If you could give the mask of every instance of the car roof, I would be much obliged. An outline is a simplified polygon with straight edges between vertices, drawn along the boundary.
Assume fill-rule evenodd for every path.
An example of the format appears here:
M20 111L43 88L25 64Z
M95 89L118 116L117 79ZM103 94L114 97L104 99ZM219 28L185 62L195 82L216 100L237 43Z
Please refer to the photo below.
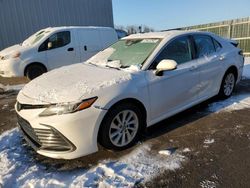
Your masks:
M172 38L172 37L184 34L193 34L197 33L204 34L210 34L209 32L193 31L174 30L170 30L170 31L157 32L143 33L133 34L123 38L124 39L135 39L152 38L157 38L161 39Z
M62 26L58 27L51 27L45 28L45 30L56 31L68 29L100 29L100 28L102 29L109 30L113 28L109 27L104 27L88 26Z

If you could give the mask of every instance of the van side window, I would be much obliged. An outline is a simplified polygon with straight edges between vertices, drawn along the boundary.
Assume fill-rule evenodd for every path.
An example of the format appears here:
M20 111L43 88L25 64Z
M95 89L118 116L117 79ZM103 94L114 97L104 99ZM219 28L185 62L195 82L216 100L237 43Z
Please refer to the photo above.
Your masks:
M158 56L155 61L156 65L157 64L162 60L167 59L174 60L179 64L181 64L192 60L192 53L190 41L188 37L181 37L176 39L166 46Z
M196 48L197 52L196 57L199 58L207 56L215 52L215 47L213 41L211 37L206 35L194 35L193 38L194 36L195 45L196 43Z
M65 46L71 42L70 31L62 31L64 32L59 32L55 34L54 34L47 39L39 48L39 52L42 51L50 50L52 49L59 48ZM48 47L48 43L51 43L52 45L49 49Z

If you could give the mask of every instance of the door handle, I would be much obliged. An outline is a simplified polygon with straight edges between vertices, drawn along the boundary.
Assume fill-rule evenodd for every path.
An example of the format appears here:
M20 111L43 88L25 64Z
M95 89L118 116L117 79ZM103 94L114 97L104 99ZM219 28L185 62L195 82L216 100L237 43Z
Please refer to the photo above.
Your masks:
M225 60L225 56L220 56L219 59L221 61Z
M67 52L68 51L74 51L74 48L68 48Z
M196 66L190 66L192 67L188 70L192 71L196 70L198 67Z

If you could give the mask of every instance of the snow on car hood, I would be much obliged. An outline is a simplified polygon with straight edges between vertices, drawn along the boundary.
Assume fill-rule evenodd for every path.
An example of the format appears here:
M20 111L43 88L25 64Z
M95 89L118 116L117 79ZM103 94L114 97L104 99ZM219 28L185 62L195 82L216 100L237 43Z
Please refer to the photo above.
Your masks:
M83 64L76 64L74 65L66 66L52 71L43 75L32 81L28 84L20 91L19 95L23 95L36 101L36 102L55 103L75 102L87 97L102 89L131 79L131 74L125 71L99 67L93 65Z
M5 49L0 52L0 56L4 56L17 52L21 52L28 48L29 47L25 47L18 44L17 44L13 46L11 46Z

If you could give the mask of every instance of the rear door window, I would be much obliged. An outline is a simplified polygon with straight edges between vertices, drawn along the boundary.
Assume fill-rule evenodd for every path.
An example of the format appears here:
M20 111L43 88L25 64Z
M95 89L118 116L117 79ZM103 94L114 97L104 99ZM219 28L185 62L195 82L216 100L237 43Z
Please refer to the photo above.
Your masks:
M206 35L193 35L196 46L196 53L197 51L196 57L199 58L208 56L213 53L215 52L215 47L213 41L211 37Z
M222 48L222 46L219 42L214 39L213 39L215 50L218 51Z

